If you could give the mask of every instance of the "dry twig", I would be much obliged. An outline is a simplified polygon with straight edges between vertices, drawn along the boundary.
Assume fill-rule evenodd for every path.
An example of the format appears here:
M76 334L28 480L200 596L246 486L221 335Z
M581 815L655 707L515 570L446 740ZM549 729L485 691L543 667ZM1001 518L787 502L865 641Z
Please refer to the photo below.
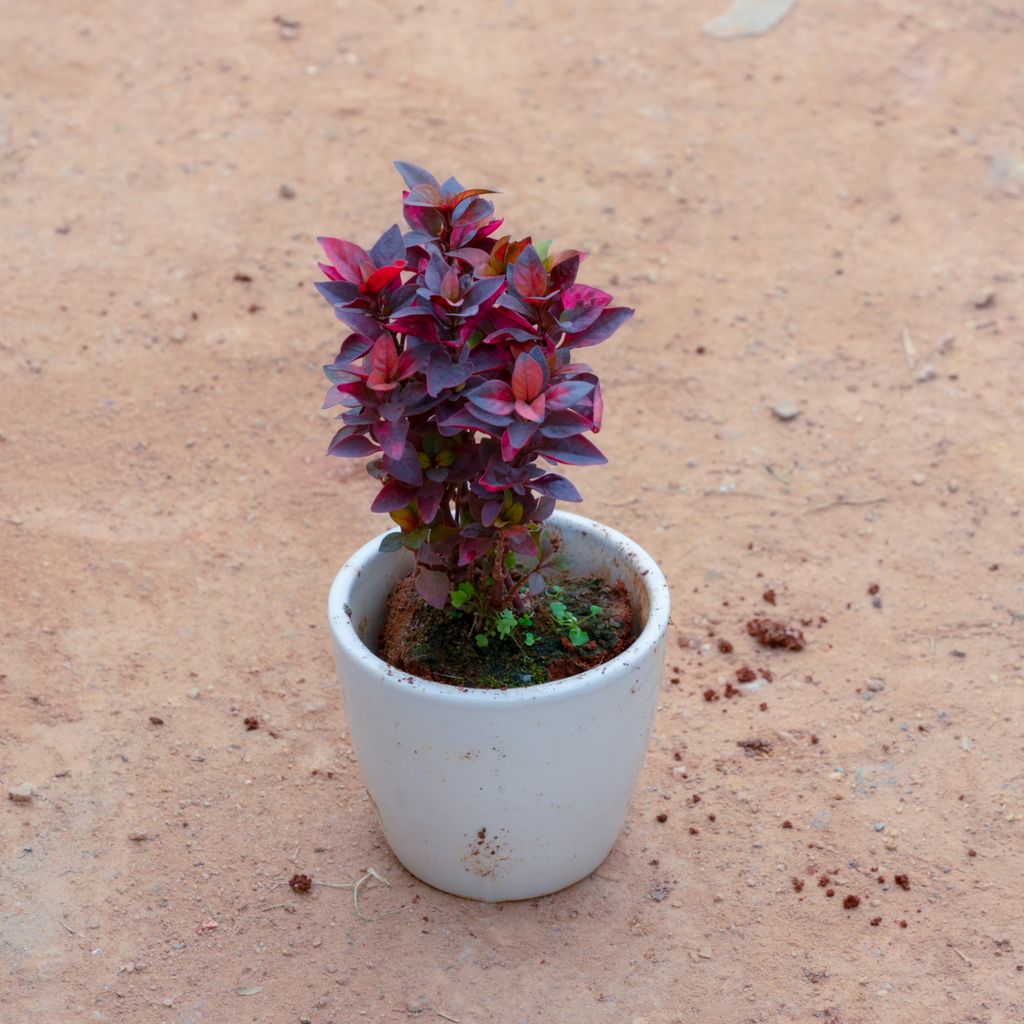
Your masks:
M834 501L824 505L815 507L807 510L804 514L811 514L831 509L835 507L848 506L854 507L871 505L881 503L887 500L886 496L880 496L880 497L864 499L849 499L841 497Z

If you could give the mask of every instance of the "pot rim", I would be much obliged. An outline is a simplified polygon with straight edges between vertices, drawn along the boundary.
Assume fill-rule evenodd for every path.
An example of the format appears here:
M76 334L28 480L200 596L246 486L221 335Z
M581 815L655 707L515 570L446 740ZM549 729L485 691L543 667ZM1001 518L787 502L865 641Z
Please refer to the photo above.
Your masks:
M659 566L646 551L624 534L590 518L559 510L553 513L548 522L557 529L561 525L572 527L582 532L600 532L633 563L647 593L649 609L645 627L626 650L610 660L576 675L551 682L503 690L463 688L453 684L427 680L396 668L381 658L362 641L355 628L350 610L351 595L362 574L376 558L388 557L378 551L382 538L389 530L366 543L351 556L338 573L331 587L328 600L328 615L334 639L365 667L381 676L381 684L430 701L454 702L462 706L520 707L525 703L552 703L571 698L581 692L599 689L648 656L666 633L670 614L670 596L667 582Z

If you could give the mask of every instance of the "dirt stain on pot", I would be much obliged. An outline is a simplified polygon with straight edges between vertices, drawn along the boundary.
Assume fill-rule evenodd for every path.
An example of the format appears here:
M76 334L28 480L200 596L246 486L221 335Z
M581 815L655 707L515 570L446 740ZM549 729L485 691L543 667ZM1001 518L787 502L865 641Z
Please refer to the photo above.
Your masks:
M502 853L503 846L492 837L488 837L487 827L482 827L470 840L468 852L462 859L467 870L482 878L494 878L498 877L501 865L511 858Z

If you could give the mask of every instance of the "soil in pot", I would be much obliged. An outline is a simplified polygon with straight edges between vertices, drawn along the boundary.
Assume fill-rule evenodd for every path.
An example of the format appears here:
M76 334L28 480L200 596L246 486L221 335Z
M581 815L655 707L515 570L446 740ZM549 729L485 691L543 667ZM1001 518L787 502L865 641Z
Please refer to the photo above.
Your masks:
M554 582L557 589L539 597L531 611L529 626L518 622L509 637L491 636L484 647L479 645L473 616L451 608L435 609L424 603L415 591L411 577L401 580L391 595L378 649L379 657L401 670L426 679L470 688L507 689L544 683L569 677L606 662L626 649L634 639L633 615L628 592L622 582L612 583L595 576L562 577ZM581 644L570 639L569 616L573 616L588 638Z

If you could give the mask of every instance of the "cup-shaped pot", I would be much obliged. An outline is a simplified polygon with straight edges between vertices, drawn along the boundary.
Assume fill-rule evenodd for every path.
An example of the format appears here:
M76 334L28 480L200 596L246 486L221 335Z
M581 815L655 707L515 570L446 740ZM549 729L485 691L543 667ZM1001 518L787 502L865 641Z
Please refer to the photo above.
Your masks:
M394 585L414 567L411 553L378 553L380 537L361 548L339 572L330 591L328 608L336 663L355 751L386 837L397 858L414 876L447 893L488 901L521 900L555 892L591 874L608 855L622 827L644 755L658 699L670 605L668 586L656 562L627 537L595 521L557 511L547 523L559 536L572 573L623 581L631 597L638 634L629 649L600 666L556 682L505 690L476 690L425 680L393 668L374 652Z

